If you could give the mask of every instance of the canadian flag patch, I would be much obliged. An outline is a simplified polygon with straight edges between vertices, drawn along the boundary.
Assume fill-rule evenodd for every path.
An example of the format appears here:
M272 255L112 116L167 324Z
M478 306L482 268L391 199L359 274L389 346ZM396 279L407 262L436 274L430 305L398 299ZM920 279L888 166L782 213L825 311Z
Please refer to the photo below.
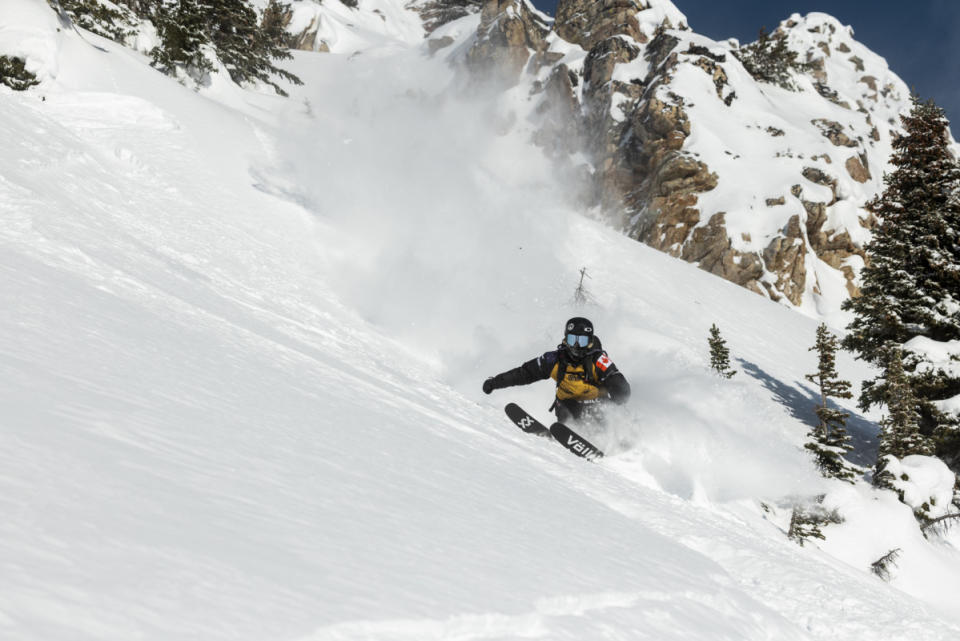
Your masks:
M612 361L608 357L606 354L602 354L596 362L597 367L604 371L605 371L612 365Z

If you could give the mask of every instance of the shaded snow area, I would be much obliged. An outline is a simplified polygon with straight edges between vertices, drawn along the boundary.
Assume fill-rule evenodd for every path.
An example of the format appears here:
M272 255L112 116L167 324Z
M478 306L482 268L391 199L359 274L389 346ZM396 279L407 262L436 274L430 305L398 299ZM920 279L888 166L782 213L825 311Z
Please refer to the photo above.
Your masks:
M216 82L198 94L150 69L142 56L87 34L56 30L56 20L32 23L47 64L43 85L23 95L0 87L0 506L0 638L22 640L266 640L595 639L708 640L810 639L945 640L959 637L960 558L956 533L926 540L894 493L820 480L802 449L817 395L802 377L813 370L815 321L632 241L571 209L545 160L517 134L499 135L504 104L449 98L450 71L417 49L356 57L300 53L290 66L306 83L286 100ZM568 315L591 316L611 356L634 386L634 396L605 432L589 435L611 455L594 465L512 427L500 409L512 399L546 420L551 383L482 395L481 380L554 347ZM848 520L825 528L827 539L799 546L784 536L791 505L820 494ZM727 382L707 373L707 339L711 323L721 326L740 374ZM850 425L862 464L872 461L877 418L854 415ZM888 584L870 573L870 564L894 546L902 551ZM572 306L580 267L588 267L589 304ZM871 373L842 354L838 369L857 383Z

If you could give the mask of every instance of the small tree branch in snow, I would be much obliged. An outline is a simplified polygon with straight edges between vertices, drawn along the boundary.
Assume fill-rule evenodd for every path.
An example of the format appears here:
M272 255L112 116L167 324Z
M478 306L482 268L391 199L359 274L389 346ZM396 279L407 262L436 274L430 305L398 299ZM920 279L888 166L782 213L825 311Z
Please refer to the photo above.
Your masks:
M871 564L871 571L880 578L885 581L889 581L891 577L891 568L896 567L896 562L901 552L900 548L896 548L891 550L881 558Z
M587 290L584 284L584 278L591 278L587 273L586 266L580 269L580 280L574 294L574 304L577 306L582 306L587 304L592 297Z
M925 536L929 533L943 534L958 522L960 522L960 512L943 515L929 520L921 526L921 530Z
M826 540L821 528L829 524L839 524L844 520L837 510L827 510L820 504L825 496L816 497L816 503L809 505L795 505L791 514L791 518L787 533L788 538L803 546L807 539L814 538Z

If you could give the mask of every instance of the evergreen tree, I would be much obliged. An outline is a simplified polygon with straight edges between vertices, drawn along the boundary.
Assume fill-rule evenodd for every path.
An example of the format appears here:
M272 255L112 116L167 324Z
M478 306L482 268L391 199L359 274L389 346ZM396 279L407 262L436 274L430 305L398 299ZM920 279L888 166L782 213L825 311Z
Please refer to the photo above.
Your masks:
M823 507L822 502L826 496L820 495L810 502L800 503L793 507L787 533L788 538L803 546L807 539L815 538L825 540L822 528L830 524L838 524L844 521L837 510L828 510Z
M866 247L870 263L863 268L861 296L846 301L843 308L856 314L842 347L857 352L861 358L881 367L885 364L885 351L889 345L901 345L918 336L941 342L960 339L960 164L951 152L949 124L942 110L931 101L922 102L914 95L911 114L901 117L904 133L894 138L893 172L885 176L885 191L866 206L879 220L873 239ZM917 397L921 429L925 435L938 434L939 456L960 465L960 442L955 429L955 421L939 412L932 402L960 395L960 379L922 362L922 357L908 352L902 358L909 384ZM864 410L885 400L887 384L882 377L865 382L858 402Z
M0 56L0 83L16 91L23 91L40 83L34 74L26 70L25 66L25 62L22 58L7 56Z
M760 81L775 84L790 91L795 89L791 76L791 71L802 72L808 68L808 64L800 62L798 54L787 46L787 37L783 34L768 34L762 26L758 35L758 40L733 52L753 78Z
M730 368L729 351L726 345L726 341L721 337L719 328L714 324L710 328L710 337L708 340L710 350L711 368L724 378L730 378L738 372Z
M856 474L842 457L852 449L845 425L849 413L829 407L829 398L851 398L850 383L839 379L835 364L836 353L838 346L837 338L830 332L825 324L821 324L817 329L815 345L809 349L818 353L819 361L817 373L805 375L807 379L820 387L821 402L814 410L820 422L809 433L810 441L804 446L814 454L818 468L826 476L852 481Z
M250 0L116 0L108 6L101 0L62 0L64 10L79 26L122 43L135 33L136 23L141 19L154 23L160 42L150 53L153 66L170 75L186 74L199 82L214 69L214 64L218 58L234 82L241 84L257 81L270 85L280 95L288 95L273 79L278 77L293 84L303 84L297 76L276 66L273 61L292 58L287 48L285 29L289 7L276 0L270 0L263 11L262 22Z
M279 18L285 8L274 0L269 3L266 11L264 28L259 24L256 12L247 4L239 0L205 0L209 6L209 35L219 57L235 82L240 84L254 80L259 80L273 87L279 95L288 95L271 78L274 74L294 84L303 84L296 76L275 66L270 60L292 58L283 41L283 29Z
M115 4L116 8L104 4L99 0L59 0L60 5L64 11L77 26L117 42L123 43L134 34L135 14L130 8L125 6L125 0L116 0Z
M208 6L201 0L162 0L156 8L153 20L161 42L151 53L153 66L171 76L181 69L197 80L214 69L204 52L203 47L208 43L206 13Z
M877 486L892 488L890 474L886 470L887 456L892 456L898 459L911 455L933 455L932 441L920 433L920 414L918 407L920 403L911 386L903 367L901 349L893 347L884 352L887 360L884 376L886 381L884 398L889 413L881 420L877 463L875 468L874 481Z

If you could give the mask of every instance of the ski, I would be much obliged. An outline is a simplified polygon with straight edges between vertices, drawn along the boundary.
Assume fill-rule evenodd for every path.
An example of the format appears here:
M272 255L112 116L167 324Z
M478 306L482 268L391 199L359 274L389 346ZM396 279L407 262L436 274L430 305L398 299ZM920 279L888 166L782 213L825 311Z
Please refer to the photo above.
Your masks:
M567 426L558 422L554 422L550 428L550 434L562 445L576 455L589 460L598 459L604 456L603 452Z
M524 410L514 403L510 403L505 406L504 410L507 415L515 425L525 432L541 436L546 436L550 434L550 430L536 419L530 415Z

